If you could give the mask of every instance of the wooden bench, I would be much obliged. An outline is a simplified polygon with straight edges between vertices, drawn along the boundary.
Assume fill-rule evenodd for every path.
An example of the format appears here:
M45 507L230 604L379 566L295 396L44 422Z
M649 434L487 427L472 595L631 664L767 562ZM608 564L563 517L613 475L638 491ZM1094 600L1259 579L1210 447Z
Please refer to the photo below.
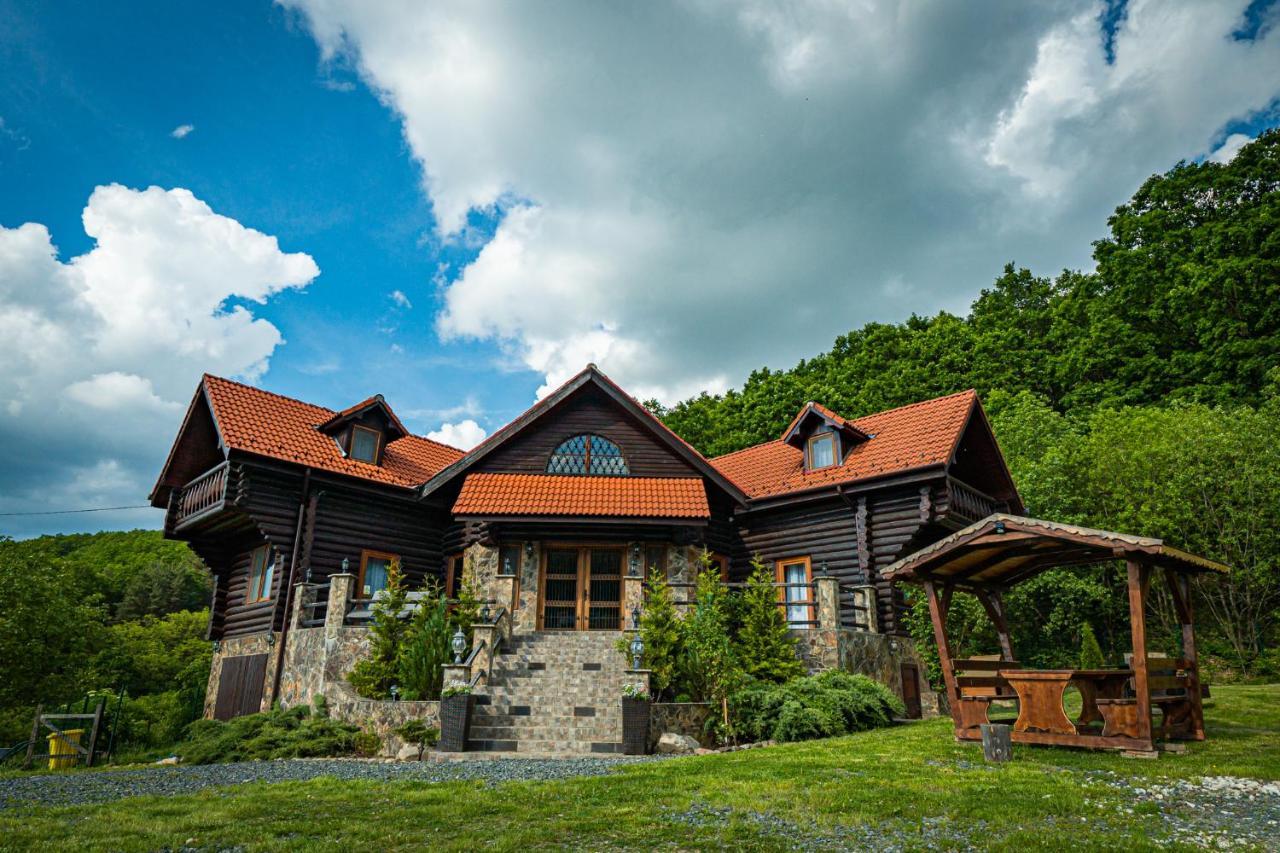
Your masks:
M1191 667L1190 662L1182 659L1173 659L1163 654L1149 652L1147 681L1152 710L1159 709L1161 713L1160 738L1166 741L1172 737L1185 738L1193 736L1192 705L1189 692L1192 680L1188 672ZM1120 698L1097 699L1097 703L1104 720L1103 736L1138 737L1137 700L1132 695ZM1131 664L1132 654L1125 654L1125 661Z
M1001 669L1021 669L1019 662L1001 660L998 655L991 655L953 661L955 683L960 696L957 705L958 726L960 730L977 730L981 725L989 722L989 712L991 704L996 701L1016 701L1017 697L1007 681L998 674Z

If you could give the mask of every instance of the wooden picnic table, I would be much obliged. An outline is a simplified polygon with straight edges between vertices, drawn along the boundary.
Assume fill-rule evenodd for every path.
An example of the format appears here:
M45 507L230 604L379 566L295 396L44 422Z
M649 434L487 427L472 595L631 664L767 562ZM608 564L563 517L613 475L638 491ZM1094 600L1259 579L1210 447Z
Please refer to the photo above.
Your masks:
M1035 732L1058 734L1077 734L1077 725L1086 725L1102 719L1097 704L1097 698L1118 698L1125 683L1133 674L1132 670L1081 670L1077 669L1035 670L1009 669L998 672L1018 695L1019 714L1014 726L1014 733ZM1066 688L1073 682L1077 684L1083 699L1081 715L1077 723L1073 723L1067 715L1063 706L1063 698Z

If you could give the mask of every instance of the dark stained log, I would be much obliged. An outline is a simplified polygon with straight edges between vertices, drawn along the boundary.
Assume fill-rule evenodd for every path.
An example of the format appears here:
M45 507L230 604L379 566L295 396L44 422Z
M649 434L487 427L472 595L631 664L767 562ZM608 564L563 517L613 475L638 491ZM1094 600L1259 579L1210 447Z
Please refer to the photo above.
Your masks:
M1149 567L1134 560L1127 560L1127 579L1133 652L1130 665L1134 671L1134 684L1136 700L1138 740L1145 742L1147 751L1153 748L1150 692L1148 680L1148 667L1146 647L1145 603L1149 580Z
M946 690L956 729L960 728L959 694L955 678L952 652L946 630L947 606L939 598L935 584L932 580L925 580L923 584L928 604Z
M1181 626L1182 654L1187 663L1187 693L1191 708L1192 733L1195 740L1203 740L1205 736L1201 688L1198 665L1198 657L1194 629L1193 609L1189 576L1166 566L1165 576L1173 598L1176 612Z

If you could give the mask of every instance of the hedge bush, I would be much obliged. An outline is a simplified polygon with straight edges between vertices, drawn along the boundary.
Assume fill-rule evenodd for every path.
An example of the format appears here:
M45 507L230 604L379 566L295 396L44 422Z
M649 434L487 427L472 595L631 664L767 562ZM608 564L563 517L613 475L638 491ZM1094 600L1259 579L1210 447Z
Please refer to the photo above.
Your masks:
M187 764L204 764L281 758L322 757L352 754L357 751L357 736L363 733L357 726L331 719L321 713L313 714L306 705L284 710L277 710L233 718L228 721L199 719L188 727L186 739L173 750Z
M736 733L742 739L749 741L795 741L836 736L891 725L894 718L905 715L905 709L900 699L885 686L867 677L838 671L827 671L817 675L798 678L779 684L756 681L735 693L730 702Z

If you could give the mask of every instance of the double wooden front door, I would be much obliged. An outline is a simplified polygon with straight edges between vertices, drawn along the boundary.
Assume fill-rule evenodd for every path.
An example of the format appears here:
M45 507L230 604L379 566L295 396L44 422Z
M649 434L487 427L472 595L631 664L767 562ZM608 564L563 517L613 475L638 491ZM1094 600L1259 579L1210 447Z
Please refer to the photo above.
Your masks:
M540 594L539 628L546 630L620 630L622 626L621 602L624 549L615 547L550 547L543 551L542 578Z

